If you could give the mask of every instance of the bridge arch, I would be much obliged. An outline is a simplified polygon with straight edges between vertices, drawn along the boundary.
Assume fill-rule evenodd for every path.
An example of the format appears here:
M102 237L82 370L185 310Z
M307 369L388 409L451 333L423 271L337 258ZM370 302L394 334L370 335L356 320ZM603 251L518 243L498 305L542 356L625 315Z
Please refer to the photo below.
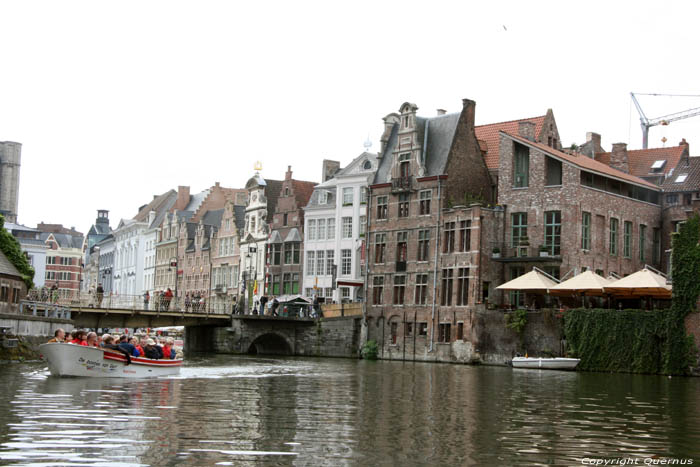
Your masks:
M267 332L259 335L254 338L247 350L247 354L285 355L294 355L293 346L286 337L278 333L272 332Z

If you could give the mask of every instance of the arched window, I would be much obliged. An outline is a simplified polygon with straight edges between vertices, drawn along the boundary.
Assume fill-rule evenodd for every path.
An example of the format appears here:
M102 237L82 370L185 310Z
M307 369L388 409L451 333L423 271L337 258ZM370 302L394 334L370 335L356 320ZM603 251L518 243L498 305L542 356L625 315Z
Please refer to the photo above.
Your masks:
M362 167L365 170L370 170L372 167L372 165L370 161L369 160L365 160Z

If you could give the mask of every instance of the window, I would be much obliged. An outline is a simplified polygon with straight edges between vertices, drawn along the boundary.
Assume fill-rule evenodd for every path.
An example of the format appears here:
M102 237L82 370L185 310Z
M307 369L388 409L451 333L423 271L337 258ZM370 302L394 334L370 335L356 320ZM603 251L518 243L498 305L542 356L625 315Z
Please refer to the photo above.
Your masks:
M351 298L351 292L349 287L340 287L340 297L342 301L349 301Z
M334 250L326 250L326 274L328 275L332 275L334 270Z
M352 271L351 250L349 249L342 249L341 252L341 275L346 276L350 275Z
M551 157L546 156L546 182L545 182L547 186L555 186L562 185L562 162Z
M421 336L427 336L427 323L425 322L420 322L422 323L417 323L418 325L418 335Z
M298 293L299 282L298 284L299 275L297 273L291 274L293 273L284 273L283 276L283 294L294 294Z
M282 244L273 244L271 245L272 253L272 264L275 265L280 265L281 257Z
M639 229L639 258L641 262L645 262L645 245L646 229L646 225L640 224Z
M324 190L320 190L322 191L319 191L318 199L318 203L322 205L325 204L327 204L328 200L328 192Z
M376 233L375 236L375 263L384 263L386 244L386 233Z
M469 268L459 268L457 277L458 281L457 290L458 295L457 298L457 306L464 306L468 305L469 281L468 276L469 272Z
M285 264L299 264L300 250L300 245L298 242L296 242L285 244Z
M679 200L678 194L667 194L666 197L666 204L669 205L673 205L678 204L678 200Z
M454 249L455 232L456 224L455 222L445 222L445 228L444 237L445 241L443 247L443 253L453 253Z
M279 295L280 293L280 277L279 275L276 275L272 276L272 294L275 295Z
M549 211L545 213L545 245L548 249L550 255L556 256L560 255L561 229L561 211Z
M624 221L624 226L623 251L623 255L626 259L631 257L632 229L632 222L628 221Z
M284 213L283 216L283 225L286 226L287 226L288 222L288 213Z
M57 257L55 256L47 256L46 259L46 264L50 265L54 265L58 263L56 261Z
M582 229L581 244L581 248L585 250L591 250L591 214L588 212L582 212Z
M409 217L409 195L406 193L402 193L398 195L398 217Z
M456 339L459 340L463 340L464 338L464 334L463 330L464 328L464 324L463 322L459 322L458 324L457 322L457 334Z
M527 147L518 143L514 143L514 187L518 188L523 187L529 187L529 151Z
M432 190L424 190L419 193L419 215L429 215L431 212L431 204Z
M363 204L367 204L368 192L367 188L363 187L360 190L360 203ZM371 165L370 163L370 167L371 169Z
M418 233L418 244L417 261L428 261L429 257L429 248L430 234L430 230L420 230Z
M390 339L391 345L395 345L397 344L398 334L398 322L395 321L390 323Z
M328 220L327 218L327 223L328 227L327 228L327 240L331 240L335 239L335 219L333 218L329 218Z
M665 166L666 160L656 160L651 166L652 172L656 173L661 172L664 166Z
M321 276L324 275L325 257L325 251L321 250L316 252L316 271L315 271L317 276Z
M60 264L63 265L72 265L73 263L73 259L71 258L65 257L61 257L60 260Z
M342 220L342 238L352 238L352 217L343 217Z
M19 303L21 290L20 288L13 288L13 297L12 302L16 304Z
M346 187L348 188L343 188L343 206L353 205L353 201L354 191L352 187Z
M396 257L396 261L404 263L407 261L407 242L408 232L404 231L402 232L397 232L397 244Z
M449 343L451 340L451 323L440 323L438 330L438 342L443 343Z
M411 174L410 167L410 153L404 153L399 156L399 174L400 178L405 179L409 178Z
M405 325L405 336L408 337L412 337L413 335L413 323L411 322L406 322Z
M8 302L9 300L9 287L6 285L2 285L0 288L0 301L4 302Z
M675 180L675 183L681 183L685 182L687 178L687 174L681 174L680 176L679 174Z
M364 237L366 235L367 221L367 217L365 216L360 216L360 231L359 233L361 237Z
M306 270L306 275L309 276L314 276L315 272L315 252L313 251L307 251L306 254L307 259Z
M308 220L308 225L307 229L308 229L307 239L310 240L315 240L317 231L316 230L316 221L315 219L312 219Z
M659 228L653 228L653 241L652 260L653 264L657 265L660 263L661 253L661 246L660 242L661 236L661 232Z
M470 251L471 241L471 220L461 220L460 223L460 251L465 252Z
M388 196L379 196L375 199L377 199L377 219L387 219L388 200Z
M417 274L415 278L415 304L420 305L425 305L427 302L428 278L427 272L422 274Z
M610 218L610 238L609 251L610 255L616 256L618 253L618 228L619 220L615 218Z
M394 276L394 284L393 305L404 305L405 286L406 276L401 275L399 276Z
M317 239L320 240L325 240L326 238L326 219L318 219L317 222Z
M452 281L453 277L453 269L442 269L442 278L441 301L441 306L451 306L452 300L453 285Z
M542 268L545 273L558 280L560 279L560 267L556 266L545 266ZM584 272L586 271L581 271Z
M517 247L528 238L527 229L527 213L521 212L519 213L512 213L511 216L512 229L511 238L511 247Z
M252 216L250 220L250 230L251 232L255 232L256 230L256 217L254 216Z
M373 279L373 305L381 305L382 303L383 290L384 280L384 276L375 276Z
M524 294L519 289L514 291L510 291L510 304L516 307L520 307L524 306L525 298ZM512 266L510 269L510 281L524 274L524 267L520 266Z

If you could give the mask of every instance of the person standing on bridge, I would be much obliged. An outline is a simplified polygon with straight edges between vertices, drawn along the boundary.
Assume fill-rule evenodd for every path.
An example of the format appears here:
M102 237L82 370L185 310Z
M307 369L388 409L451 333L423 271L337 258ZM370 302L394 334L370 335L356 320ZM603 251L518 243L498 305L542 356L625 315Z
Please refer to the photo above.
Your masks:
M146 312L149 308L149 306L150 296L149 291L146 291L144 294L143 298L144 300L144 308L143 308Z
M98 283L98 285L96 289L96 308L101 308L101 304L104 294L104 290L101 283Z

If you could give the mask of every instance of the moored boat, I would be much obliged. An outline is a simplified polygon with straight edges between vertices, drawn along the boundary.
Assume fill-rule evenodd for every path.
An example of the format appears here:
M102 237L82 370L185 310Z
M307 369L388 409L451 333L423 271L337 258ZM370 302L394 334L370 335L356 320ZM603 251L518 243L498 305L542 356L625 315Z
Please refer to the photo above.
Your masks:
M39 346L40 352L48 363L50 373L55 376L117 377L128 378L136 378L173 375L179 374L182 363L182 359L163 359L157 360L131 356L129 364L126 356L120 352L106 349L63 343L47 343Z
M522 357L514 357L512 360L512 365L514 368L537 369L569 370L573 370L577 366L581 359L573 358L563 358L559 357L555 358L544 358Z

